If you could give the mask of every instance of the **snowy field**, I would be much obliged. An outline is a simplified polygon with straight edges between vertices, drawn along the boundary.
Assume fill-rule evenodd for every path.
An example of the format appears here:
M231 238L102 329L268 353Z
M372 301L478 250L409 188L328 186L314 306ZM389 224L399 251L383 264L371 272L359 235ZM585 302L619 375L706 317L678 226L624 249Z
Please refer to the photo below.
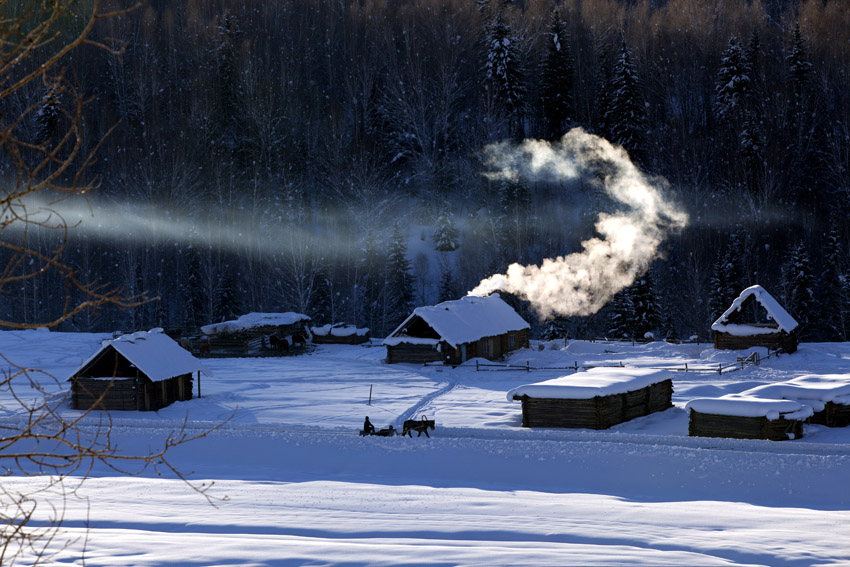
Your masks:
M733 372L676 372L673 408L602 431L521 428L521 404L507 401L504 393L515 387L567 374L567 370L477 371L474 361L459 367L385 365L383 347L326 345L305 356L258 359L205 359L214 376L201 378L202 397L154 412L113 412L115 441L126 452L145 451L186 419L198 431L229 418L220 430L175 450L172 460L196 482L213 481L214 505L176 479L149 471L131 478L98 468L76 497L67 503L65 528L48 565L169 567L198 566L516 565L849 565L850 557L850 430L806 425L804 439L781 442L688 438L685 403L695 397L713 397L814 373L850 373L850 344L801 344L800 351ZM709 345L629 344L575 342L546 344L544 350L522 350L510 358L510 364L549 368L619 364L653 368L698 369L730 364L745 352L714 351ZM50 391L63 396L67 377L98 348L102 335L29 332L0 332L0 353L18 365L42 369L63 380ZM379 428L425 414L437 422L431 438L361 438L356 434L367 414ZM24 417L6 392L0 392L0 426L13 426ZM5 490L25 490L41 480L10 475L1 479Z

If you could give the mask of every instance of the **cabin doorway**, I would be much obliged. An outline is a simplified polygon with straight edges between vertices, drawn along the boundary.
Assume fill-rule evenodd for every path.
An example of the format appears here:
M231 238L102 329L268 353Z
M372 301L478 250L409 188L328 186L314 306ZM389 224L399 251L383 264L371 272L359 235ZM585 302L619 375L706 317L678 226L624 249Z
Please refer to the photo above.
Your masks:
M467 346L464 342L464 344L461 344L460 348L461 354L461 363L463 363L467 361Z

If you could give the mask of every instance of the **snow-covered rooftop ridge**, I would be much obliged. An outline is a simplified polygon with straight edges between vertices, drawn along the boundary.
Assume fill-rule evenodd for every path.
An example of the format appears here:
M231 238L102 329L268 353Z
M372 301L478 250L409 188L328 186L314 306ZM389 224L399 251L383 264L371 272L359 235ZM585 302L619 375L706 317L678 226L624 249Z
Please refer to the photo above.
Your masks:
M591 399L598 396L605 396L625 393L631 391L638 390L673 377L673 371L642 368L594 368L585 372L581 372L537 383L520 386L509 391L506 396L508 401L513 400L515 396L520 397L526 395L532 398L563 399Z
M154 381L159 381L182 375L199 371L209 376L214 374L170 337L157 328L146 332L138 332L125 335L112 339L104 340L100 349L81 365L74 375L89 364L105 349L111 347L117 351L144 374Z
M530 328L529 324L495 293L486 297L466 296L458 300L447 301L433 306L418 307L388 338L400 337L403 328L414 317L420 317L446 342L454 347L464 343L470 343L485 337L501 335L511 331L517 331Z
M686 411L696 411L702 413L740 417L765 417L771 422L781 417L790 420L801 420L813 416L813 408L793 400L773 399L767 399L741 394L730 394L716 398L697 398L689 401L685 407Z
M765 334L779 331L792 332L798 325L797 321L760 285L754 285L743 290L728 309L712 324L711 329L715 331L728 333L737 336L747 336L759 334ZM752 296L765 310L769 318L776 323L777 328L767 328L751 325L729 323L729 317L740 310L745 301Z
M309 321L310 317L306 315L294 312L276 313L258 313L256 312L243 315L234 320L211 324L201 327L201 331L205 334L212 334L243 331L251 328L267 326L282 326L291 325L303 321Z

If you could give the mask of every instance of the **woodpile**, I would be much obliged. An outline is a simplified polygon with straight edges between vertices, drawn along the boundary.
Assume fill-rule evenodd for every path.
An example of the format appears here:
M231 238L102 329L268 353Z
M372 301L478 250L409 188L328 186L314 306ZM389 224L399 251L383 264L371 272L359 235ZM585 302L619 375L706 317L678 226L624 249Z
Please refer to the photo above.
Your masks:
M820 411L816 411L810 419L810 423L814 424L823 425L830 427L845 427L850 425L850 405L840 404L831 401L825 403L824 409Z
M689 431L690 436L731 438L740 439L761 439L779 441L784 440L803 438L803 420L787 420L783 417L771 421L764 417L753 417L735 416L704 413L690 410Z
M589 399L534 398L527 395L513 397L522 402L522 426L527 427L550 427L604 429L626 421L670 408L673 389L672 380L667 379L646 387L625 393L594 397Z

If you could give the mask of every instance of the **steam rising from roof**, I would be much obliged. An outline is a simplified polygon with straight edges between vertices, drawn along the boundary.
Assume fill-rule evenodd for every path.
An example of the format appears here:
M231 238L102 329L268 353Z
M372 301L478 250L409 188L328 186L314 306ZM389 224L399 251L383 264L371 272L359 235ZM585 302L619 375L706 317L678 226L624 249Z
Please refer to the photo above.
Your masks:
M622 206L616 213L599 213L595 227L600 236L582 242L583 251L546 260L540 265L523 266L515 263L509 266L506 274L496 274L482 281L469 295L486 295L498 290L504 290L529 300L542 317L555 313L566 316L594 314L619 291L632 284L635 278L658 254L659 246L670 231L683 228L688 222L687 215L663 197L666 181L646 176L631 162L626 151L602 138L576 128L567 133L559 142L551 144L545 141L527 140L518 145L503 143L488 146L485 150L491 178L522 178L536 180L560 181L588 177L597 180L607 194Z

